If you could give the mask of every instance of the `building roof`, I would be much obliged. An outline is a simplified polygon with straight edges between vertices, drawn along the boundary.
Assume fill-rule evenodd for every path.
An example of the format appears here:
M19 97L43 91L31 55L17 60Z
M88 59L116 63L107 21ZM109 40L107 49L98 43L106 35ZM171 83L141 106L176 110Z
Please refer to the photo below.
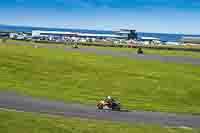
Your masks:
M83 36L96 37L110 37L113 38L111 37L116 38L120 38L122 36L111 34L93 34L83 33L79 33L78 36Z
M51 34L60 34L67 35L72 34L76 35L78 33L71 32L67 32L53 31L45 31L36 30L32 31L34 33L38 33L42 34L40 33Z
M125 29L121 29L118 31L114 31L114 32L122 34L130 34L131 31L137 31L135 30Z
M184 36L183 39L198 39L199 41L200 37L200 36L195 37L193 36Z
M188 37L184 37L180 40L185 43L189 43L200 44L200 37L192 37L186 36Z
M130 34L130 32L128 31L117 31L117 33L126 34Z
M57 35L55 34L61 35L59 34L64 35L73 35L80 36L85 37L83 36L88 37L107 37L114 38L118 38L123 37L118 35L112 34L96 34L82 33L70 32L66 32L52 31L42 31L36 30L38 31L35 30L31 32L35 35L44 34L53 34Z
M151 37L140 37L140 39L145 40L161 40L159 38Z

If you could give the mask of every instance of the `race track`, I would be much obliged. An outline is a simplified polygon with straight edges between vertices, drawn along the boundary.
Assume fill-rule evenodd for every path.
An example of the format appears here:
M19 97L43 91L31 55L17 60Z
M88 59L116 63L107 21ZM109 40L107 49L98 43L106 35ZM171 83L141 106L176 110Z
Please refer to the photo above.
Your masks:
M109 55L119 57L127 57L133 59L150 60L157 60L163 62L171 62L176 63L187 64L200 65L200 58L183 57L177 56L167 56L157 55L153 55L147 54L149 55L143 54L145 55L139 55L137 54L124 51L118 51L106 50L91 48L85 48L75 49L69 48L65 48L66 51L74 51L90 53L94 53L100 55Z
M135 111L129 112L97 112L94 103L94 106L88 106L77 104L66 104L62 102L56 101L49 101L45 99L34 98L27 96L22 96L15 93L9 92L0 92L0 108L3 109L9 109L19 111L29 112L42 113L52 115L58 115L66 117L75 117L92 119L103 120L118 121L134 123L141 124L154 124L166 127L180 127L199 128L200 126L200 116L194 115L181 115L165 113L153 112L139 112Z
M200 58L195 58L183 56L169 56L155 55L149 54L139 55L133 52L133 53L125 51L116 51L101 49L87 47L83 47L78 49L75 49L58 45L51 45L47 44L43 45L38 45L32 44L25 42L16 42L12 44L19 45L28 45L39 48L61 48L66 50L64 51L72 51L84 53L94 53L98 55L108 55L118 57L126 57L131 59L148 60L154 60L163 62L167 63L169 62L183 64L187 64L200 65Z

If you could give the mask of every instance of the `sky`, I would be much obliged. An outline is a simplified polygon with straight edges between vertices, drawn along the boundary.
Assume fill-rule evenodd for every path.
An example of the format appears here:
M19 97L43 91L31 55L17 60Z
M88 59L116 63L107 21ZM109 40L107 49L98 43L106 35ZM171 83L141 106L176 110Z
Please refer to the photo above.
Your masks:
M44 27L65 28L74 28L104 30L117 30L122 28L135 29L140 32L149 32L172 33L200 34L200 0L0 0L0 24L14 25L29 26Z

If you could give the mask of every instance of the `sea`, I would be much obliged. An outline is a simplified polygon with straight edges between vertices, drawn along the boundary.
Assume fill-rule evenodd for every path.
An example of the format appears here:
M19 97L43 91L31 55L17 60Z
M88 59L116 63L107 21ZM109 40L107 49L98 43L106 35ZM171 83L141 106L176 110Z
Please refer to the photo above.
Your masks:
M0 25L0 31L13 32L32 32L32 30L38 30L51 31L55 31L72 32L87 33L96 34L114 34L114 32L113 31L97 30L78 29L62 28L51 28L37 27L21 26L5 25ZM166 42L179 42L182 38L184 36L196 37L200 37L200 35L190 35L178 34L154 33L137 32L138 36L141 37L152 37L159 38L161 41Z

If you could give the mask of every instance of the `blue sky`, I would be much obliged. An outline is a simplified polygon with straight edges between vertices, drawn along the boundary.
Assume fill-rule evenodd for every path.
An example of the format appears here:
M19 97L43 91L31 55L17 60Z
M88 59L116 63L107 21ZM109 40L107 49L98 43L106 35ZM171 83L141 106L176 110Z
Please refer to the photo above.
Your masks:
M3 24L21 25L32 26L53 27L62 28L73 28L94 29L113 30L117 30L121 28L130 28L135 29L142 32L154 32L177 33L200 34L200 0L2 0L0 3L0 23Z

